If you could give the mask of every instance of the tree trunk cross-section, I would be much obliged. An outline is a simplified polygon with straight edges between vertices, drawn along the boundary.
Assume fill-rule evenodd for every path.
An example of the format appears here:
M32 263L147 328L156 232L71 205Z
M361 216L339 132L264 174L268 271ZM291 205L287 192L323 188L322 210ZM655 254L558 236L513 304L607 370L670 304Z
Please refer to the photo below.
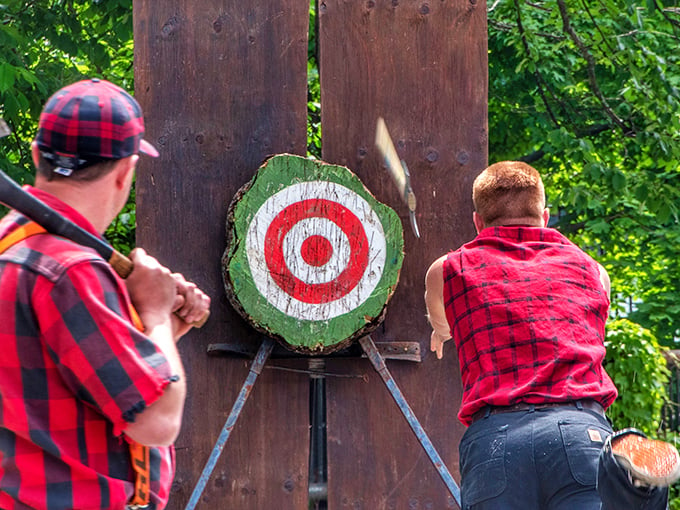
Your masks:
M400 219L392 209L376 201L355 175L348 168L290 155L282 154L269 159L258 171L254 178L237 193L230 206L227 222L228 244L222 261L226 293L236 310L258 330L276 338L295 352L313 354L330 353L345 347L355 339L375 329L383 317L386 306L396 287L403 258L403 235Z

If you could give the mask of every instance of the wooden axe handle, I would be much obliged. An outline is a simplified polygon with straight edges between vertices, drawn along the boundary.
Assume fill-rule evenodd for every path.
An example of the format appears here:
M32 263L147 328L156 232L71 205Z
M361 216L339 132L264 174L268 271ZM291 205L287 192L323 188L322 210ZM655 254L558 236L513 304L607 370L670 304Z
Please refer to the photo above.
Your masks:
M71 240L81 245L92 248L108 262L120 277L124 279L128 277L132 271L133 265L132 261L103 240L93 235L67 219L46 204L24 190L0 169L0 201L9 207L16 210L41 226L48 232ZM192 325L196 327L202 327L208 319L209 312L204 317Z
M375 142L384 160L384 162L397 188L402 199L407 203L407 180L405 172L383 118L379 117L377 121Z

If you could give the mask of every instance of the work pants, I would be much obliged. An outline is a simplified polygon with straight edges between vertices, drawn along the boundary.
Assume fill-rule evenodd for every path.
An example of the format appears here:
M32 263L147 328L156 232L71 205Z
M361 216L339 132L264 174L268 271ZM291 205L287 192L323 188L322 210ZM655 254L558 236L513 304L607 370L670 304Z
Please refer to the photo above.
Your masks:
M609 451L602 446L613 431L606 418L594 411L573 406L541 408L488 415L475 421L464 434L460 446L461 493L462 510L666 510L668 489L638 489L631 484L625 471L619 467Z

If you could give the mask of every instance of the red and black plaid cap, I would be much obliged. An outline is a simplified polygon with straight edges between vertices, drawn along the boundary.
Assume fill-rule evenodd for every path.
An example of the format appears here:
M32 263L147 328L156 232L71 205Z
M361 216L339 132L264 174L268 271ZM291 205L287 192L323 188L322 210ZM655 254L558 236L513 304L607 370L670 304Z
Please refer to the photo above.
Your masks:
M107 81L94 78L77 82L61 89L51 96L41 113L36 141L43 157L58 167L55 171L67 175L74 171L102 161L121 159L140 152L153 157L158 157L158 151L148 142L143 139L144 131L144 122L141 107L133 97L121 88Z

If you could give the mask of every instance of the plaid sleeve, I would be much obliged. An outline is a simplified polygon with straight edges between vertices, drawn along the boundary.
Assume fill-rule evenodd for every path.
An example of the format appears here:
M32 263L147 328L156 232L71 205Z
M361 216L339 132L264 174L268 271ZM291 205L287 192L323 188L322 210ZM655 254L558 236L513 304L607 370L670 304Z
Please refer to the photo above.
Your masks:
M119 435L128 423L134 421L136 415L159 398L167 384L177 380L167 360L151 340L135 328L131 318L128 294L122 283L103 260L86 260L70 266L64 274L41 292L34 293L35 305L41 308L40 326L49 355L55 361L65 382L75 394L98 410L112 422L115 435Z

